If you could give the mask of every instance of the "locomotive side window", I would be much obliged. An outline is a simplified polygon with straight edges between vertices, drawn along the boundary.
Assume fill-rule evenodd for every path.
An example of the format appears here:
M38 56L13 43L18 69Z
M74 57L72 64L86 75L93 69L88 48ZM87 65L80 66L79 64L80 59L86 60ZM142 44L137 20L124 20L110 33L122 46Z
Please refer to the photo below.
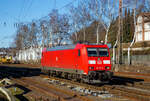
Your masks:
M93 57L97 56L97 48L87 48L88 56L93 56Z
M108 49L106 48L99 48L98 51L99 56L105 56L105 57L109 56Z
M78 49L78 56L80 56L80 49Z

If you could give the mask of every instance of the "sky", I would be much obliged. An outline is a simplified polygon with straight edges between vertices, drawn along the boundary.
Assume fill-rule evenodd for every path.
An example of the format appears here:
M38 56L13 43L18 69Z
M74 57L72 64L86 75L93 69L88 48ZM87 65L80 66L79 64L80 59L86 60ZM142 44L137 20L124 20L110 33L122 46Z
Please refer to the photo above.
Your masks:
M74 0L0 0L0 48L4 48L12 46L12 43L16 33L16 28L14 26L15 23L26 22L31 22L33 20L37 20L43 17L48 15L52 9L57 8L61 14L66 12L66 7L64 7L68 4L73 3Z

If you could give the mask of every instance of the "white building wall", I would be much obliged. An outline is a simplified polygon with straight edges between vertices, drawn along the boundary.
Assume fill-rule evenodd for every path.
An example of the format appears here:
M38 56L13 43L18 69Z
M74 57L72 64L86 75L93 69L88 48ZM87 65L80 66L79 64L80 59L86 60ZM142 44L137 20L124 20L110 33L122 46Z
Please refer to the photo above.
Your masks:
M150 41L150 22L146 23L144 23L144 30L145 38L144 36L145 41Z
M150 31L146 32L145 33L145 41L150 41Z
M142 41L143 37L142 39L142 24L143 20L142 16L139 16L137 19L137 24L135 30L136 28L136 42Z
M142 16L139 16L137 19L138 24L139 23L142 23L143 19L142 20Z
M144 23L144 26L142 26L143 20L142 16L140 16L137 18L137 25L136 25L136 29L138 30L136 31L136 42L141 42L141 41L150 41L150 22ZM144 32L144 38L143 38L143 32ZM144 19L147 19L147 18L144 18ZM143 27L144 27L144 30L143 30ZM143 40L144 39L144 40Z
M144 30L146 31L150 31L150 22L146 23L144 23Z
M140 25L137 25L137 32L142 32L142 24L138 24Z
M138 33L137 32L137 36L136 41L142 41L142 32Z
M42 49L43 48L30 48L25 50L21 50L17 53L17 57L16 57L18 61L22 61L29 62L31 61L36 62L40 60L41 59Z

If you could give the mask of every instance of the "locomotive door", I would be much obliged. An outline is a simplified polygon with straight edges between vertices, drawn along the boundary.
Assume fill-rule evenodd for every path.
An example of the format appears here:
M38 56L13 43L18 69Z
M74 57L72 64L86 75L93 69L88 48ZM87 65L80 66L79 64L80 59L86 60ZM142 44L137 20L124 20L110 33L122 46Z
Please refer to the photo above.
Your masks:
M74 57L75 65L76 73L78 73L79 68L79 64L80 60L79 62L80 58L80 50L78 48L77 52L76 50L74 55L76 56L74 56L75 58Z

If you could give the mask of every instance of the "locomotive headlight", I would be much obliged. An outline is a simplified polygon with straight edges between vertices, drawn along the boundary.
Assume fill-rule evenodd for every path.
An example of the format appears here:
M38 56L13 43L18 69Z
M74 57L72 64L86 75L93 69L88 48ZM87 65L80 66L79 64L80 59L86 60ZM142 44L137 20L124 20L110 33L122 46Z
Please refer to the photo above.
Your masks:
M109 69L111 68L107 66L106 68L105 66L105 69Z
M94 69L94 67L89 67L90 70Z
M91 64L96 64L96 61L94 60L89 60L88 63Z
M103 64L110 64L110 60L103 60Z

